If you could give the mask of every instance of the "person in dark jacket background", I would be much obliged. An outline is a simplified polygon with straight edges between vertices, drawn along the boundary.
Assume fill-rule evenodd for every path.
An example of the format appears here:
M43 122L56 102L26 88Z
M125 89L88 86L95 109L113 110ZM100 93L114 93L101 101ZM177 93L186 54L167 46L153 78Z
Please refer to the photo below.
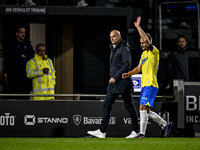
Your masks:
M111 51L110 56L110 77L109 84L107 90L106 98L103 104L103 118L102 120L100 129L98 129L94 131L88 131L87 133L93 136L100 138L105 138L106 136L106 131L110 117L112 108L112 106L119 95L121 95L124 101L124 103L125 107L128 112L132 122L132 131L130 135L125 138L133 138L139 131L137 112L133 103L132 93L133 91L133 85L132 81L130 77L126 79L122 79L122 74L126 72L130 71L132 59L131 61L131 54L129 46L127 42L123 40L122 40L120 32L117 30L112 30L110 34L111 45L110 46Z
M161 88L161 93L164 93L172 95L173 93L173 80L176 79L181 79L184 81L188 81L189 79L189 75L188 68L189 70L188 63L188 59L187 55L185 51L187 43L187 38L182 34L181 34L176 38L177 44L177 48L176 50L171 52L168 57L166 64L166 79L165 79L163 84Z
M173 80L176 79L181 79L184 81L189 81L189 71L188 58L186 52L187 39L185 35L181 34L179 35L178 35L176 39L177 49L169 54L166 64L166 78L161 88L160 94L168 94L172 95L173 93ZM172 136L175 137L195 137L195 132L193 126L194 128L194 122L185 122L185 127L182 129L180 129L176 128L177 124L177 115L171 115L171 120L173 120L173 123L175 128L173 128ZM186 109L185 114L185 116L199 116L199 112L197 110L193 111L187 111ZM176 107L171 108L168 110L167 111L171 114L177 114L177 109L178 111L177 105L173 105ZM162 105L163 109L166 109L165 105ZM169 86L168 87L168 88L165 87Z
M5 61L4 72L4 77L6 80L7 81L6 86L6 93L17 94L30 94L30 90L32 89L31 80L27 78L26 73L26 65L27 61L34 57L34 53L35 53L32 46L29 41L25 41L25 31L26 33L25 26L23 25L19 25L16 30L15 35L16 33L16 38L14 42L8 46L7 50L6 51ZM18 98L22 99L26 99L29 97L15 97L15 99Z

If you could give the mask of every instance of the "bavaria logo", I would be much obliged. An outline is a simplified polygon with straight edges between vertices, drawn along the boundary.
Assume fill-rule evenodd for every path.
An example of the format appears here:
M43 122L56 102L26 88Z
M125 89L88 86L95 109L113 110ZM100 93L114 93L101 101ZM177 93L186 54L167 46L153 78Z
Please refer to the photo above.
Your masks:
M80 123L82 119L82 116L80 115L74 115L73 118L73 120L76 126L78 126Z

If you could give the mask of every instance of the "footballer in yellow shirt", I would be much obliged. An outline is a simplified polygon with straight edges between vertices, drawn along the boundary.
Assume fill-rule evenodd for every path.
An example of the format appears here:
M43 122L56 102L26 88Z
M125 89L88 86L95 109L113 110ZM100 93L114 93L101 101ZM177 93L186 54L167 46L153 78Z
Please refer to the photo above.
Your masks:
M154 48L151 50L146 50L142 53L141 58L139 63L142 64L142 87L146 86L150 86L153 85L151 86L159 88L158 87L157 78L157 74L159 63L159 51L156 47L152 46L149 46Z
M140 26L141 18L142 17L138 17L136 22L134 22L135 26L137 29L139 33L141 38L140 39L141 47L143 51L140 61L137 67L127 73L122 73L122 78L124 79L130 76L138 73L142 71L142 87L140 95L140 106L139 110L140 116L140 131L138 135L133 138L143 138L145 137L148 119L149 118L161 125L163 130L164 130L164 137L166 137L169 135L170 129L172 125L172 122L168 122L168 123L155 112L151 111L150 108L153 107L154 101L156 97L158 90L157 76L157 72L159 64L159 51L156 47L151 44L152 42L152 38L150 34L144 32Z

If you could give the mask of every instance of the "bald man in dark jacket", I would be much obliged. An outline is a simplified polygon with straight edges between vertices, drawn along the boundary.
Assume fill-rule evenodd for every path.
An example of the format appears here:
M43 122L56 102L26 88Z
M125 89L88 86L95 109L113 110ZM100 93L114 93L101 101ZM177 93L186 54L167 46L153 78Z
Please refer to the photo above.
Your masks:
M125 72L130 70L131 66L131 55L129 46L127 42L121 39L120 38L120 42L114 48L112 44L110 46L111 51L110 56L110 78L116 79L115 80L115 82L109 82L109 84L107 90L108 91L112 93L118 93L133 92L133 86L131 78L123 79L122 78L122 74Z
M119 95L121 95L124 101L124 103L125 107L128 112L132 122L132 131L130 135L126 137L128 138L132 138L136 136L138 132L139 129L138 124L138 119L135 107L133 103L132 93L133 91L133 84L131 78L122 79L122 74L130 71L132 59L131 61L131 54L129 46L127 42L123 40L122 39L119 31L115 30L112 30L110 34L111 45L110 46L111 51L110 56L110 76L109 85L108 85L106 98L103 105L103 117L100 129L93 131L88 131L87 133L93 136L100 138L105 138L106 136L106 131L110 117L112 108L112 106Z

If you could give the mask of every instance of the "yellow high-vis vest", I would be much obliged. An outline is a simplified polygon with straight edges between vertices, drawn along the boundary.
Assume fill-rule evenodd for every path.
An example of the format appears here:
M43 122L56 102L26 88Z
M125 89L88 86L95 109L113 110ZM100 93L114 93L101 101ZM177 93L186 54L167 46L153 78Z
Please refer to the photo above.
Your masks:
M35 53L34 58L30 59L27 63L26 65L26 69L27 77L31 79L32 79L33 89L33 94L54 94L55 92L54 88L55 86L56 81L55 70L51 59L47 58L47 55L45 55L45 59ZM34 96L33 99L34 100L51 100L55 98L53 97L45 97L37 96L39 97ZM45 68L49 68L49 73L47 74L43 74L43 69Z

